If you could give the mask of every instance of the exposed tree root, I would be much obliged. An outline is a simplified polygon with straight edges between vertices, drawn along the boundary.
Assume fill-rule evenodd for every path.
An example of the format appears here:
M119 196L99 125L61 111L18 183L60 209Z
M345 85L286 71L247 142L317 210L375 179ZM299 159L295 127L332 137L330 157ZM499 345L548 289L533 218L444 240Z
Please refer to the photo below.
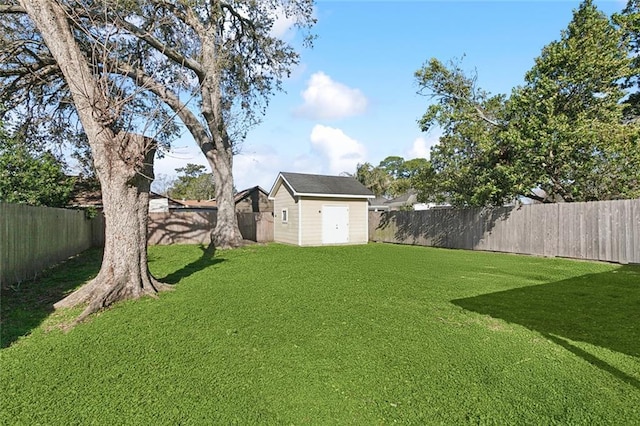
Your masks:
M157 294L162 291L172 290L173 286L160 282L148 273L134 279L115 279L112 274L101 271L97 277L86 284L60 301L54 304L54 309L69 308L84 304L88 304L81 314L69 325L71 327L83 321L89 316L108 307L116 302L133 299L137 299L146 296L157 298Z

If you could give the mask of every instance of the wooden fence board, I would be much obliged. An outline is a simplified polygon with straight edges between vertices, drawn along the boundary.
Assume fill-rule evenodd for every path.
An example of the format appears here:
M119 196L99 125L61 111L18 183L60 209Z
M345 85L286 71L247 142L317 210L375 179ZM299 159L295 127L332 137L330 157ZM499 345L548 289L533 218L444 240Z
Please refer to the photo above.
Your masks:
M0 203L0 285L7 285L33 278L41 271L104 241L103 231L104 223L102 216L87 220L84 212L76 210L29 206L20 204Z

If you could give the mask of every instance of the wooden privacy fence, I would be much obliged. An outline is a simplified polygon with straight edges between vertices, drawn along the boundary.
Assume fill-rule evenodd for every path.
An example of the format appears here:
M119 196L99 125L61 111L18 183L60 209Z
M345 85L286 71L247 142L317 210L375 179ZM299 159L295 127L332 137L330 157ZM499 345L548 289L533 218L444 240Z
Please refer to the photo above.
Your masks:
M203 212L185 212L149 213L148 240L149 245L184 244L210 244L210 235L216 224L217 216L217 211L205 211ZM242 235L244 239L260 242L268 242L273 241L273 217L271 212L264 212L260 213L237 213L238 224Z
M89 220L83 211L12 204L0 202L0 284L4 286L32 278L44 269L94 246L104 245L104 222L101 214Z
M492 251L607 261L621 263L640 263L640 199L579 203L568 203L525 205L518 207L448 209L436 209L417 211L370 212L369 223L371 241L463 249Z

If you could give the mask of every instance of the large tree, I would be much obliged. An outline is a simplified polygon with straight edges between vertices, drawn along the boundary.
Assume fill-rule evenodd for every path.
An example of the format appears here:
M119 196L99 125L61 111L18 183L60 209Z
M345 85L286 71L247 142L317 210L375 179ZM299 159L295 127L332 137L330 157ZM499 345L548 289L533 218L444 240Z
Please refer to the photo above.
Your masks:
M285 1L197 1L85 2L66 0L11 0L0 7L6 18L2 20L0 79L3 99L10 106L15 120L36 125L34 134L88 141L95 169L102 185L107 227L105 255L101 272L95 280L56 306L68 306L83 302L91 303L83 315L119 299L153 293L164 287L149 275L146 263L146 206L156 141L169 142L181 123L190 132L210 163L217 182L218 219L212 241L219 247L237 246L242 238L237 227L233 198L232 158L247 130L258 121L271 93L276 90L299 59L293 47L276 37L272 31L278 15L287 17L292 25L307 29L314 23L311 0ZM82 122L82 132L75 132L74 116Z
M624 123L622 99L626 96L620 84L630 73L629 52L622 33L590 0L585 0L574 13L573 18L559 40L544 47L534 66L525 76L525 85L514 91L509 103L509 132L504 136L515 149L514 174L519 194L531 188L539 188L540 192L531 196L542 201L584 201L634 197L640 195L640 158L638 140L638 127L632 123Z
M421 93L434 101L429 107L419 122L422 131L428 131L435 126L439 126L443 133L438 144L432 148L430 160L432 167L422 171L425 179L430 178L430 182L424 182L419 185L419 197L421 201L449 202L456 205L473 205L500 204L513 196L510 176L506 166L510 160L510 147L503 142L500 136L506 125L504 117L505 95L494 96L478 87L476 72L470 74L464 71L460 61L455 61L445 64L436 59L430 59L416 74Z
M476 86L476 76L465 73L455 64L446 66L434 59L415 74L422 90L436 99L420 122L423 131L436 124L442 127L444 135L432 151L431 159L434 170L432 184L425 186L434 192L423 196L445 198L457 205L499 205L522 195L543 202L600 200L638 196L640 190L639 173L638 126L623 119L623 91L619 84L630 75L628 51L622 32L588 0L574 11L573 19L558 41L545 46L532 69L525 75L525 84L513 90L511 97L492 96Z
M14 33L14 49L27 58L38 58L28 63L33 73L43 80L57 71L64 77L65 87L75 108L89 143L96 172L101 184L106 223L103 262L97 277L58 303L56 307L72 306L81 303L89 303L78 320L116 301L155 293L166 287L153 278L147 268L146 234L147 228L148 193L152 177L152 163L156 148L154 140L132 131L134 127L126 125L122 111L129 103L124 90L117 91L105 68L95 68L92 58L107 53L97 47L87 55L74 35L71 16L56 0L21 0L20 7L9 7L9 11L26 12L38 31L38 36L31 45L22 44L18 34L24 37L25 33ZM29 88L27 81L19 78L8 82L14 89ZM45 47L38 40L44 41L50 61L40 61L37 52ZM21 15L13 24L26 29L28 24ZM3 53L11 40L5 32L2 39ZM43 94L16 91L26 99ZM24 101L25 109L29 108L29 103Z

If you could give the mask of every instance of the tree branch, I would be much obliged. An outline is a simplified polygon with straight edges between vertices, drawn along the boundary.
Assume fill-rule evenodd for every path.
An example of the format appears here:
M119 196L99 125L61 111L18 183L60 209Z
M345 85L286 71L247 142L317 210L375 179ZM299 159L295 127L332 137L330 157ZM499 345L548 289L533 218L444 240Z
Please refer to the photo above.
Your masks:
M118 16L117 19L119 24L125 29L130 32L141 40L145 41L149 45L174 62L194 71L199 78L203 77L204 71L200 63L192 59L169 47L158 39L139 27L130 23Z
M17 5L0 5L0 14L26 14L26 10L22 7Z
M200 146L206 142L209 142L211 138L206 129L198 119L196 115L176 95L161 84L152 77L140 70L129 65L120 65L115 67L115 71L134 80L139 87L151 91L170 107L173 112L179 117L194 137L196 143Z

